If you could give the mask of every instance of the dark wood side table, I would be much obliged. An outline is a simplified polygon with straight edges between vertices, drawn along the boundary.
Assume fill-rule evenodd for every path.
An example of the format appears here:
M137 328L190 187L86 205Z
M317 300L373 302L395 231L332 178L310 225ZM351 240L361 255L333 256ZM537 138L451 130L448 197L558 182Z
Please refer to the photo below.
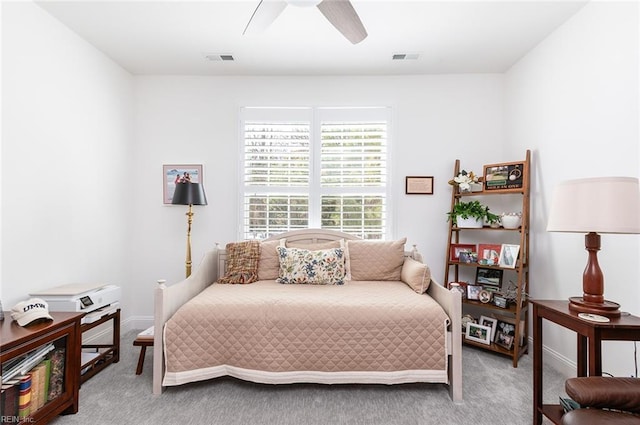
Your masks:
M543 318L573 331L577 333L577 376L598 376L602 374L601 344L602 340L640 341L640 317L629 315L613 318L607 323L589 321L579 318L577 313L570 311L568 307L568 300L532 300L533 310L533 406L534 424L541 425L543 415L550 419L554 424L560 424L563 411L560 405L543 405L542 394L542 350L543 341L542 328Z

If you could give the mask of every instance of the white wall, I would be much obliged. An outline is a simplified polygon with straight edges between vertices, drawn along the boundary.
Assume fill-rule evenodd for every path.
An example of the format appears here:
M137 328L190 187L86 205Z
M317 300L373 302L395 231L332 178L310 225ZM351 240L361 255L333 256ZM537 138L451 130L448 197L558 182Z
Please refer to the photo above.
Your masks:
M582 293L582 275L587 259L583 235L545 232L551 194L556 184L566 179L612 175L639 176L639 66L638 5L634 2L591 2L506 73L505 90L506 150L517 152L528 146L535 149L532 193L531 296L540 299L562 299ZM640 292L639 279L640 237L636 235L602 235L602 249L599 254L599 261L605 275L605 297L621 304L621 310L640 315ZM621 343L605 343L603 350L603 370L616 375L629 375L633 373L633 342ZM545 344L562 360L575 361L575 338L573 334L550 324L544 328Z
M128 73L37 6L29 2L2 2L2 124L2 271L0 285L3 304L6 310L33 291L70 282L109 282L127 288L130 263L129 257L132 195L127 194L136 188L137 175L131 159L133 132L133 80ZM129 315L132 307L125 298L122 309Z
M238 238L238 115L240 106L301 105L388 105L394 108L392 178L394 189L392 204L396 226L395 237L408 237L408 244L417 244L437 279L442 280L447 227L446 212L449 208L451 192L447 182L451 177L455 158L463 156L479 167L485 162L505 159L495 147L502 145L503 76L499 75L444 75L440 76L384 77L136 77L136 169L141 190L134 208L137 226L133 230L133 278L138 314L149 317L152 313L151 293L158 277L177 282L184 274L186 228L185 207L162 206L162 163L203 163L208 206L195 208L192 238L194 264L198 263L204 252L216 242L224 244ZM431 196L404 195L404 178L408 175L435 175L435 194Z

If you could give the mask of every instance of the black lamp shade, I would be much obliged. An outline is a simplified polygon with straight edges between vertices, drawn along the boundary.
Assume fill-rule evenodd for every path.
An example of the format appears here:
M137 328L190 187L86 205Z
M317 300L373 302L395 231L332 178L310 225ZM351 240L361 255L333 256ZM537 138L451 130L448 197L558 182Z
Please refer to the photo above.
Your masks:
M206 195L202 184L189 182L185 183L177 183L176 185L174 194L172 200L172 204L177 205L207 205Z

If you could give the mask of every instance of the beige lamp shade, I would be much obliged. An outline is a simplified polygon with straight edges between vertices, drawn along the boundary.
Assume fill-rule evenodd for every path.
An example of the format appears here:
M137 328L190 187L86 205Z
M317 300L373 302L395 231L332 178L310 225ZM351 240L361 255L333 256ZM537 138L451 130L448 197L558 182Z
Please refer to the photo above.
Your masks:
M638 179L630 177L597 177L571 180L560 183L555 189L552 199L547 228L549 232L609 233L632 234L640 233L640 188Z

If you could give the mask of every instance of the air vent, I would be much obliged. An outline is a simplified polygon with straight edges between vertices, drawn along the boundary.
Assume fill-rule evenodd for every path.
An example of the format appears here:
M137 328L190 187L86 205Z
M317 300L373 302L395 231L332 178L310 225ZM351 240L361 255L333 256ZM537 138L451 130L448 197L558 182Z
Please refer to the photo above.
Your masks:
M416 60L419 58L419 54L415 53L409 53L411 54L405 53L398 53L392 55L392 60Z
M212 61L234 61L234 59L233 55L229 54L207 53L203 53L203 58L204 56L205 60Z

